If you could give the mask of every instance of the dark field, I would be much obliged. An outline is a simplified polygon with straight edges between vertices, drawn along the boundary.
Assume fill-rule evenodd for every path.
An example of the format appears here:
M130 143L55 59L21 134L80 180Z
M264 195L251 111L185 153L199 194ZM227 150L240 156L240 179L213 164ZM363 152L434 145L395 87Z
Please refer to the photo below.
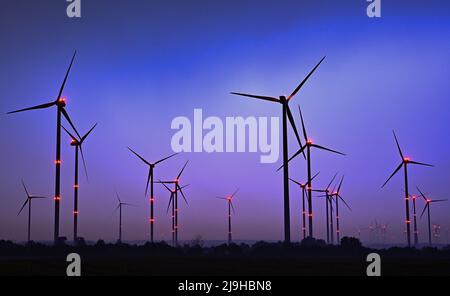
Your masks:
M365 259L369 253L375 252L380 254L382 275L399 275L403 276L414 275L424 276L431 275L450 275L450 247L440 250L429 248L421 250L402 248L393 248L386 250L372 250L361 247L356 240L344 241L341 246L328 246L321 244L299 244L285 245L281 243L258 243L252 246L244 245L223 245L209 248L193 245L173 248L164 243L140 246L103 244L101 242L91 246L66 246L52 247L36 244L30 244L26 246L15 245L8 242L0 242L0 275L50 275L65 276L67 267L66 256L74 252L81 256L82 275L162 275L185 276L282 276L332 275L343 276L348 275L365 276L368 264Z

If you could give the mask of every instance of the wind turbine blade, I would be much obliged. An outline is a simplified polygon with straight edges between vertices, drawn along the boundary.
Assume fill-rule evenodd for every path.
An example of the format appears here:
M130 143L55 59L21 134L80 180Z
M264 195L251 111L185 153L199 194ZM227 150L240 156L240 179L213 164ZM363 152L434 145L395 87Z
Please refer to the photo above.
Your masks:
M221 197L215 197L215 198L225 200L229 200L227 198Z
M22 178L21 182L22 180L22 184L24 189L26 193L28 198L30 197L30 195L27 189L23 180Z
M231 195L231 199L232 198L237 194L240 189L240 188L236 189L235 192Z
M52 103L48 103L27 108L14 111L9 112L6 114L10 114L22 112L31 110L42 109L48 108L53 106L57 103L54 102L50 102Z
M235 95L248 97L258 99L274 102L280 103L278 102L281 102L277 99L272 97L264 96L255 95L247 94L243 93L231 92L231 94Z
M311 179L311 181L315 179L320 173L321 172L317 172Z
M146 164L150 166L151 164L141 156L129 147L127 147L132 153L140 159Z
M304 146L295 153L292 157L288 159L288 163L289 162L300 154L302 154L307 146L306 145ZM283 164L282 166L280 166L277 170L277 172L281 170L284 166Z
M172 190L164 183L160 181L158 182L161 183L168 191L172 193Z
M343 175L340 182L337 190L337 194L339 195L340 190L345 176Z
M413 161L408 161L409 164L413 164L425 166L430 167L434 167L434 165L424 163Z
M182 188L178 185L177 184L177 188L180 192L183 198L187 205L188 205L188 202L185 196L183 190L182 192Z
M345 205L350 211L352 211L351 208L347 203L342 197L340 194L339 196L338 196Z
M60 90L58 94L57 100L59 100L60 99L62 94L69 75L71 69L77 52L75 51L70 64L65 76L65 77L61 86Z
M300 186L302 186L302 184L301 183L290 178L289 179L289 180Z
M190 186L190 184L186 184L188 185L181 186L181 189L185 189L186 187Z
M80 145L79 148L80 148L81 156L83 164L84 171L86 176L87 181L89 182L89 179L88 172L85 159L82 147L82 145Z
M39 196L32 196L29 198L34 199L46 199L49 197Z
M148 176L146 184L145 196L147 196L149 185L152 174L152 170L153 169L149 168Z
M97 122L96 124L81 138L80 142L83 143L84 141L95 128L98 124Z
M399 153L402 159L403 162L404 158L404 157L400 147L400 145L397 138L395 131L393 129L393 133L396 143Z
M328 190L334 181L337 176L337 172L333 177L330 182L326 188Z
M20 211L19 211L17 216L19 216L22 211L29 201L29 198L27 198L25 202L20 209Z
M62 125L61 126L63 129L72 139L73 140L77 141L78 140L77 137L76 137L72 134Z
M173 201L173 193L171 193L169 201L167 208L166 213L168 213L170 206Z
M324 150L338 154L345 156L347 155L338 151L327 148L316 144L311 144L311 146L316 148Z
M116 197L119 203L121 203L121 200L119 195L117 191L114 193L116 193Z
M425 205L423 210L420 216L421 219L424 214L427 208L428 206L429 208L429 204L427 201L426 205Z
M133 204L127 203L122 203L122 205L134 207L138 207L138 206Z
M306 127L304 121L304 120L300 106L299 104L298 107L298 108L301 120L303 132L304 137L305 141L308 141L308 135L307 137Z
M381 188L385 187L385 186L396 173L402 168L403 164L403 161L390 176L382 186Z
M77 134L78 138L82 138L81 137L71 120L67 112L64 108L60 108L61 111L63 115L72 128L75 132Z
M295 123L294 118L290 109L289 105L286 106L287 111L288 119L292 128L294 132L299 145L299 147L301 147L303 146L297 129Z
M418 186L416 186L416 188L419 192L421 197L423 197L424 200L427 201L427 199Z
M159 160L153 164L155 165L164 161L180 153L175 153L171 155L160 160Z
M310 72L304 79L297 87L293 92L288 98L288 101L294 97L303 86L310 77L323 61L324 60L326 56L324 56L319 62Z
M112 214L116 213L119 208L120 208L121 204L119 204L115 209Z
M233 213L235 213L235 209L233 204L231 200L230 203Z
M447 199L439 199L437 200L432 200L431 203L440 202L444 202L449 200Z
M184 171L184 170L186 167L189 161L186 161L185 165L183 167L177 177L177 180L180 179L181 176Z

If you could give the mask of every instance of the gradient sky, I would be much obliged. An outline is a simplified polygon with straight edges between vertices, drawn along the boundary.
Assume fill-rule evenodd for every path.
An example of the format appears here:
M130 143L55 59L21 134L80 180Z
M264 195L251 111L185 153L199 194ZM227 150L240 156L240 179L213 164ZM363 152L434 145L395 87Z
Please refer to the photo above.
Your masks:
M375 221L389 224L389 241L404 242L404 206L401 175L396 176L384 190L379 187L400 162L391 130L396 130L404 152L419 161L435 164L436 168L412 167L410 171L411 189L418 185L432 197L447 198L450 166L449 146L450 42L450 5L449 1L382 1L382 19L370 19L365 15L366 1L311 0L307 1L212 1L82 0L82 19L68 19L65 14L66 1L58 0L1 0L0 5L0 133L2 151L0 158L0 239L24 240L26 236L26 214L17 217L17 213L26 196L20 184L22 177L33 194L52 196L54 187L55 111L51 109L4 116L8 111L43 103L55 98L73 52L77 48L78 54L64 94L68 99L68 111L82 134L98 121L98 127L84 145L90 180L81 175L79 234L87 239L117 239L118 216L112 213L116 205L114 194L115 187L124 200L140 207L124 209L124 240L145 240L148 236L148 206L144 193L147 168L125 149L130 146L152 161L170 154L171 122L175 116L193 117L193 108L202 108L205 116L281 116L281 106L228 95L231 90L275 96L289 94L323 55L328 57L291 104L293 111L301 103L310 136L319 143L345 152L349 156L341 157L318 151L313 154L313 172L321 171L316 184L323 187L336 172L347 175L342 192L354 211L341 210L343 235L356 235L358 227L362 229L363 240L368 240L368 225ZM282 174L274 172L279 164L259 164L259 154L241 153L185 153L156 168L156 178L174 178L186 160L190 160L182 182L192 184L186 191L190 205L180 204L180 240L190 240L199 235L208 240L226 239L226 204L213 196L231 194L238 187L242 188L235 200L234 238L246 240L280 240L283 234ZM72 216L73 150L67 137L63 137L61 235L72 237ZM53 201L37 200L34 204L32 237L37 240L51 240L53 233ZM170 218L165 212L169 194L157 185L157 211L156 238L170 239ZM442 242L448 240L450 202L432 207L432 222L442 224ZM300 191L291 185L292 240L300 238ZM315 227L318 237L324 237L324 216L323 201L315 197ZM305 162L299 159L291 167L291 177L305 180ZM426 226L424 218L420 223L420 240L425 241ZM290 133L290 152L298 149ZM298 128L301 123L295 110Z

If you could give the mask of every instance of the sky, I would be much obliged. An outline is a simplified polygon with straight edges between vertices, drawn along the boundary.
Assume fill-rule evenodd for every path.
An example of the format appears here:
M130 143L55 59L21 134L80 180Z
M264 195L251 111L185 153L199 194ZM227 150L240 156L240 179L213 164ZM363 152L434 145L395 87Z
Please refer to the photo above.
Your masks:
M82 0L82 18L73 20L66 16L66 1L1 0L0 5L0 136L2 140L0 160L0 239L26 240L26 213L16 216L26 197L20 183L23 178L32 194L53 196L56 111L52 109L9 115L5 112L48 102L55 99L74 50L78 53L64 93L68 103L66 108L80 133L84 133L96 122L98 126L84 144L89 177L89 183L81 170L79 234L89 240L116 240L118 235L118 217L114 192L118 192L124 201L138 206L124 209L123 240L144 240L149 237L148 206L145 190L147 167L126 149L128 145L152 162L171 154L172 120L179 115L193 119L194 108L201 108L205 116L281 117L281 106L230 95L231 90L272 96L289 95L315 64L325 55L325 60L290 104L298 127L302 127L296 105L301 104L310 137L317 143L347 153L344 157L320 151L313 151L313 172L321 172L313 187L324 187L335 173L346 174L341 193L353 210L341 209L342 234L356 236L360 229L362 241L370 242L369 225L376 222L388 225L388 241L404 243L404 209L402 174L396 175L384 189L380 187L400 161L392 134L394 128L404 152L415 160L435 164L434 168L410 167L411 192L418 185L433 198L447 198L450 166L448 128L450 56L450 2L442 0L422 1L382 1L382 18L374 19L366 16L367 2L362 0L346 1L267 1L246 0L210 1ZM236 213L233 217L233 235L236 240L281 240L283 236L283 198L282 175L275 171L282 163L260 164L260 153L183 153L156 167L156 179L173 179L186 161L190 160L181 182L191 185L185 189L189 204L180 203L180 240L191 240L199 235L205 240L225 240L227 233L227 204L214 197L227 195L240 188L235 200ZM62 165L61 235L72 237L73 177L74 153L67 137L63 136ZM33 201L32 239L46 241L53 238L53 201L49 199ZM170 240L170 218L166 211L169 195L162 186L156 186L156 240ZM291 240L300 240L300 190L291 184ZM441 242L449 241L449 202L432 206L432 222L442 225ZM324 238L324 200L314 196L315 236ZM306 177L306 163L299 158L290 165L290 176L303 182ZM419 219L419 240L426 240L426 219ZM293 132L289 131L290 154L298 149ZM424 202L418 201L418 212L422 210Z

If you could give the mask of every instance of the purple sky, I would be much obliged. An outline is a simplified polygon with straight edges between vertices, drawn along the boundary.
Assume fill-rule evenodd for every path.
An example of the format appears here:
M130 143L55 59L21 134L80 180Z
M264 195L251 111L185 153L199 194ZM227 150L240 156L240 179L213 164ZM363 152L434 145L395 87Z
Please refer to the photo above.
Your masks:
M343 235L357 235L357 228L367 228L371 222L389 223L389 241L404 242L404 208L401 175L396 176L385 189L379 189L399 161L391 130L395 129L405 153L416 160L436 164L435 168L412 167L410 171L411 190L418 185L435 198L447 198L450 163L447 147L450 143L449 126L450 8L448 1L383 1L382 19L369 19L365 13L366 2L362 0L344 4L340 1L158 1L83 1L83 16L78 21L65 16L65 1L42 1L2 0L0 12L0 113L47 102L55 98L73 52L77 48L78 54L64 94L68 99L68 111L81 133L85 133L95 122L100 124L84 145L91 182L81 173L79 234L88 239L117 239L118 216L112 212L117 204L113 193L116 187L124 200L141 207L124 209L124 240L145 240L148 236L148 205L144 196L147 168L125 149L130 146L150 160L156 160L170 154L171 120L177 116L193 117L193 108L202 108L205 116L281 116L281 106L228 95L231 90L274 96L288 95L322 56L328 57L290 105L301 128L296 106L301 103L310 136L318 143L348 153L346 158L314 150L313 172L321 171L316 183L322 188L336 172L347 175L341 192L354 211L341 210ZM184 153L157 167L156 178L174 178L186 160L190 160L182 182L192 184L186 191L190 206L181 203L180 222L180 239L189 240L199 235L208 240L226 239L226 203L214 198L241 189L235 200L234 238L248 240L280 240L283 233L282 174L274 172L279 164L259 164L259 154L241 153ZM33 194L53 196L56 111L45 110L12 115L0 115L0 137L3 143L0 158L0 239L24 240L26 236L26 215L16 216L26 196L20 184L22 177ZM62 210L61 235L72 236L72 216L73 150L67 137L63 137ZM37 200L34 204L32 237L37 240L51 240L53 232L53 200ZM156 238L169 240L170 220L165 211L169 194L157 185L157 213ZM450 225L450 202L432 207L432 222L443 225L442 241L447 242L446 232ZM292 240L300 238L300 191L291 186ZM315 228L319 238L324 236L324 201L314 198ZM291 176L303 181L306 173L305 162L298 158L291 167ZM419 219L421 241L425 240L426 223ZM298 148L290 131L290 152ZM368 240L368 229L362 229L363 239ZM424 203L419 200L419 212Z

